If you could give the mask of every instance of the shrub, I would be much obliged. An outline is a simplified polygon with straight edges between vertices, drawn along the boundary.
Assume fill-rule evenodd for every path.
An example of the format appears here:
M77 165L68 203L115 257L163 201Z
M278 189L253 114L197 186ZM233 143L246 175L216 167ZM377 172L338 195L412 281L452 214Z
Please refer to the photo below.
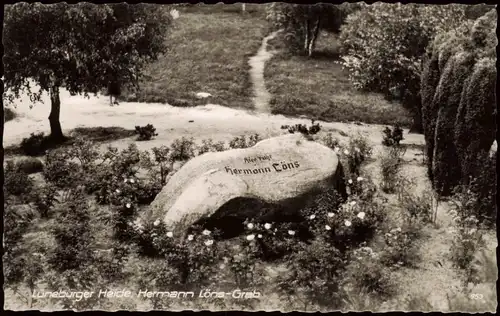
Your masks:
M233 255L233 251L226 251L224 258L224 266L227 265L234 279L236 287L243 290L252 290L263 285L262 272L257 269L256 263L261 255L261 250L258 244L258 240L262 238L262 234L257 234L253 231L250 231L246 236L242 236L238 249L237 253Z
M5 285L10 288L15 287L18 283L22 282L28 272L28 266L33 263L25 260L26 249L26 244L22 242L23 235L26 233L32 222L35 217L35 215L30 208L24 205L17 205L5 204L4 220L3 241L4 254L3 255L4 277Z
M355 197L343 205L339 212L332 217L327 217L327 224L332 230L327 230L325 225L322 229L324 233L329 235L334 245L342 251L352 249L372 238L379 225L383 222L386 216L386 209L384 205L377 201L364 201Z
M316 304L323 307L336 308L340 305L341 299L339 295L342 271L345 265L340 251L333 247L327 242L320 239L316 239L310 245L300 243L300 250L293 253L287 258L287 267L289 271L286 276L278 278L278 289L286 296L290 303L298 301L304 304L303 310L307 310L309 305ZM329 293L329 295L324 295L324 293Z
M363 175L358 177L355 179L348 179L347 184L348 191L351 195L355 195L362 200L367 202L372 201L375 197L377 189L375 184L369 175Z
M356 87L382 93L391 98L401 100L404 106L411 109L414 114L415 123L420 122L420 99L419 95L420 85L421 63L426 47L436 34L442 30L449 30L461 24L464 19L464 10L466 6L460 5L438 6L433 5L381 3L367 6L347 17L346 22L341 28L340 36L342 60L342 64L351 71L350 79Z
M97 161L101 158L100 147L92 141L85 138L76 138L73 142L70 147L66 148L65 149L68 159L72 159L79 162L80 166L82 170L91 175L91 176L97 165Z
M52 209L57 201L58 194L57 189L54 185L48 184L43 186L35 188L32 192L31 196L31 200L42 218L46 218L50 217Z
M273 261L277 259L281 259L288 254L296 251L298 239L296 235L300 235L300 233L304 231L304 225L296 225L295 223L283 222L267 222L263 223L257 222L246 222L246 224L253 225L252 228L248 228L249 234L253 234L257 244L252 244L252 247L256 246L252 253L248 253L247 255L257 257L265 261Z
M182 137L181 139L177 139L171 144L170 159L173 161L185 161L190 159L195 156L195 148L196 146L192 138L188 139L189 138Z
M424 74L428 76L422 79L422 93L425 99L422 105L428 160L428 173L435 188L443 195L449 195L456 184L470 184L470 175L475 173L477 156L488 150L495 136L495 117L496 113L494 89L496 76L494 58L497 41L495 34L496 12L492 10L473 23L466 23L460 28L452 32L443 33L436 37L429 50L429 60L426 64ZM439 139L439 143L434 143L434 139Z
M313 135L318 133L321 129L321 127L319 123L314 124L314 120L313 119L311 125L309 128L305 125L301 124L297 124L293 126L288 126L288 131L293 134L297 131L303 134L304 135Z
M104 204L110 203L111 195L122 185L124 185L132 179L132 183L135 183L135 178L138 171L141 158L141 154L134 143L127 148L118 153L118 149L113 147L108 147L107 151L103 154L101 163L97 165L91 177L87 179L85 187L87 193L94 193L96 197L97 203Z
M93 242L93 237L90 228L90 214L91 210L84 194L79 190L73 190L70 198L64 203L58 205L54 211L58 215L58 220L52 230L56 243L56 247L50 255L48 261L51 266L58 272L80 269L91 263L93 256L92 248Z
M79 164L71 160L72 158L66 149L59 148L51 151L46 154L46 163L43 172L44 179L49 183L54 185L59 189L64 189L75 188L82 183L82 170Z
M430 58L428 56L423 63L423 71L421 77L421 100L422 106L421 110L422 114L422 120L425 143L425 155L427 158L427 174L432 184L433 180L432 169L432 164L434 143L435 123L439 106L436 102L433 102L434 94L440 78L439 63L437 54L433 54Z
M385 247L380 256L381 262L387 266L391 266L400 267L404 266L409 267L416 267L416 264L420 261L420 256L419 252L420 248L420 242L419 242L421 227L420 223L416 222L406 222L400 227L394 228L384 234Z
M132 251L132 245L128 244L122 244L116 241L109 243L109 249L94 251L94 264L98 271L100 277L103 281L111 283L131 277L130 272L125 270L125 265L127 262L128 256Z
M454 134L454 142L457 148L457 153L460 160L460 166L463 174L462 179L462 184L468 184L472 178L484 168L485 156L496 137L496 69L494 59L486 58L478 61L464 86L462 98L456 119Z
M16 162L16 167L26 173L29 174L41 172L43 171L43 164L41 160L33 157L29 157L31 158L25 158Z
M340 142L337 138L332 135L332 133L327 133L321 140L321 142L326 146L332 149L339 148L340 144Z
M466 38L470 32L469 24L465 23L463 26L447 33L442 33L437 35L432 43L427 47L427 53L423 67L421 82L422 110L422 120L426 145L426 152L429 179L433 185L434 179L432 163L434 158L435 136L437 116L442 102L436 94L437 89L441 81L441 76L449 59L457 52L463 49ZM441 98L448 95L441 93Z
M368 140L360 134L350 138L347 146L342 152L347 160L347 164L348 176L351 179L355 179L360 175L361 171L361 166L371 157L372 153L372 148L370 145Z
M65 270L61 272L54 270L50 270L44 274L44 278L47 290L56 292L62 289L64 289L69 292L90 292L102 286L99 281L99 271L95 265L83 264L76 270ZM97 295L93 295L88 298L79 300L74 297L52 298L50 303L59 305L64 309L70 309L78 311L82 311L101 307L102 305L108 298ZM87 257L85 262L89 261L91 257Z
M373 192L367 192L367 194L351 195L345 203L338 195L335 191L327 191L321 193L313 202L305 207L301 212L302 216L307 219L307 223L315 236L319 236L342 252L353 248L370 239L374 234L378 226L382 223L385 218L386 211L384 205L373 197ZM370 189L368 182L365 188Z
M17 168L15 164L12 160L8 160L5 167L4 171L5 175L4 182L4 191L6 196L11 195L19 197L23 200L27 200L30 193L34 186L34 182L26 172Z
M220 152L226 150L225 148L225 144L222 140L216 143L214 143L212 139L203 139L202 141L202 145L198 147L198 153L199 155L203 154L207 152Z
M154 137L159 135L155 132L156 130L152 124L148 124L145 126L135 126L135 133L138 134L139 134L138 139L139 141L143 141L152 139Z
M134 268L135 271L134 275L135 283L139 289L150 289L153 291L165 291L163 290L179 283L179 276L176 270L171 267L170 263L163 259L154 261L148 260L141 260ZM158 310L164 310L170 307L174 300L168 297L154 296L150 298L145 297L141 297L149 300L153 309Z
M17 116L15 112L11 109L6 107L4 107L4 118L5 122L7 122L13 120Z
M396 189L398 201L404 213L403 214L405 220L411 223L417 221L424 223L435 223L437 214L437 209L438 197L432 190L426 190L417 195L413 193L415 188L415 183L401 176L397 179Z
M131 226L132 220L137 214L137 207L133 202L125 202L121 205L113 205L111 209L112 215L111 221L112 221L111 225L113 228L113 235L116 241L121 242L125 242L132 239L134 235L134 230ZM133 223L136 225L138 230L142 230L142 224L138 222Z
M390 147L391 146L398 146L400 145L400 141L404 139L403 136L403 130L397 123L392 129L388 127L386 127L383 131L383 136L382 145Z
M194 234L181 238L167 229L164 224L158 220L153 223L147 223L142 230L139 231L145 239L149 239L153 248L168 262L175 277L174 281L169 286L176 285L182 289L188 289L202 285L206 286L210 284L211 278L216 274L217 268L215 264L220 258L219 246L214 241L217 237L217 232L211 232L206 230L201 234Z
M83 138L95 142L103 142L116 140L131 137L135 135L135 130L122 128L122 127L111 126L107 127L100 126L96 127L78 127L71 130L71 136L78 139Z
M143 152L140 159L141 166L147 169L152 182L157 184L161 186L165 185L167 181L167 177L170 173L172 169L171 162L169 155L171 149L165 146L158 147L154 147L151 149L153 153L153 158L152 160L148 152Z
M433 172L433 181L434 187L440 194L445 196L450 194L454 186L460 183L461 176L461 172L454 140L454 130L455 120L460 102L460 98L464 83L472 65L473 59L473 55L467 54L457 54L450 58L441 76L440 82L436 90L435 100L440 106L437 115L435 131L435 139L439 141L434 142L434 152L432 164Z
M41 132L37 134L31 133L30 137L26 138L23 138L23 139L20 145L21 149L23 153L29 156L38 156L44 153L47 148L47 140L48 138L43 134L45 133Z
M487 153L482 156L478 156L478 160L483 163L482 169L478 170L478 174L472 180L470 184L470 188L477 196L477 203L474 208L476 211L476 216L481 223L493 228L496 224L497 212L497 167L497 160L495 156L487 157Z
M456 228L451 247L451 257L454 267L458 269L462 277L463 282L465 287L470 281L476 284L479 282L478 275L478 271L474 270L473 262L478 251L484 248L485 244L483 237L483 226L475 215L477 211L476 208L478 196L466 186L459 186L454 190L454 194L451 200L453 207L449 212L453 217Z
M390 147L390 149L386 149L381 156L380 163L382 179L381 187L384 192L389 193L394 193L395 191L403 161L402 157L405 153L405 149L401 147Z
M391 271L381 263L379 254L374 252L370 247L365 246L358 249L354 250L351 256L351 261L344 274L343 284L357 292L362 292L382 299L386 299L395 293L396 285L391 276Z
M245 135L240 136L238 137L234 137L229 143L229 148L233 149L244 148L248 148L253 146L258 142L261 140L260 135L258 134L253 134L248 137L248 140Z

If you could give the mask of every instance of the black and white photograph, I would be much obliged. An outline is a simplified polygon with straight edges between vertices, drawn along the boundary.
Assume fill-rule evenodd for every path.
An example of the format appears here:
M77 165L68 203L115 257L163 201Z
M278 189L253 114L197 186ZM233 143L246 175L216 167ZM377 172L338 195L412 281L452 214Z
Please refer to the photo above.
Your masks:
M313 3L274 2L150 3L34 2L13 2L3 6L2 138L4 311L137 311L422 312L496 313L497 309L497 57L497 5L491 4L365 2Z

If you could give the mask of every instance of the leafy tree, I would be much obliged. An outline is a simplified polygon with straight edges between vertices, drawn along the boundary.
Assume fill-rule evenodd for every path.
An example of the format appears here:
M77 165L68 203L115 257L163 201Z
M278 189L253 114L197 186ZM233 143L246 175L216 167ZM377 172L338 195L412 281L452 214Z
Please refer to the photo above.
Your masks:
M421 132L420 82L422 57L423 59L426 47L438 32L455 28L464 21L464 5L449 5L443 6L433 5L376 3L362 8L346 18L346 22L342 26L339 38L341 45L342 64L351 71L351 80L357 88L383 93L389 98L401 101L405 107L411 110L414 115L414 124L412 130Z
M319 3L312 5L281 3L272 3L269 8L267 18L276 28L285 30L285 40L291 50L311 57L313 53L320 30L322 29L330 31L338 31L342 17L342 12L338 5L323 3Z
M7 97L10 101L18 97L20 93L27 90L32 102L40 101L43 93L48 91L51 102L51 111L49 117L51 136L55 141L64 139L59 119L60 113L59 90L64 87L73 95L95 93L108 86L109 81L117 81L128 87L137 87L145 64L157 58L166 49L164 37L170 18L165 7L148 4L129 5L125 3L97 5L85 2L76 4L59 3L53 4L29 3L22 2L6 6L3 38L5 50L4 54L5 82L6 90L11 90ZM39 86L39 91L32 91L35 86Z

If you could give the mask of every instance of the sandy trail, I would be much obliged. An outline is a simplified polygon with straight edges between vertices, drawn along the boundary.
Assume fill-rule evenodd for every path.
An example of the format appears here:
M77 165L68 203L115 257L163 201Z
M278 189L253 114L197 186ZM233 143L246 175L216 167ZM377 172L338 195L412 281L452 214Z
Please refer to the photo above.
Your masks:
M272 33L263 39L262 44L257 53L257 54L249 59L250 71L251 80L253 85L253 90L254 96L253 100L255 108L258 112L270 113L269 100L270 102L271 96L267 90L265 85L264 72L265 63L274 55L274 52L267 50L268 41L274 38L282 30L279 30Z
M146 142L137 142L139 149L147 149L157 146L170 144L174 140L183 136L192 137L199 140L211 138L215 141L227 141L238 135L257 133L264 137L276 136L284 133L280 126L302 123L310 125L310 120L302 118L292 118L240 109L233 109L213 104L202 105L188 108L173 107L167 104L155 103L121 102L119 106L110 107L108 97L99 95L86 98L82 96L71 96L66 90L61 89L61 109L60 120L64 133L77 127L108 127L115 126L132 129L137 125L153 124L156 128L159 135L153 140ZM4 132L4 146L19 144L22 139L34 132L50 132L48 117L50 110L50 100L47 94L42 97L43 103L37 103L30 109L30 102L28 97L24 95L13 103L17 106L13 110L19 115L14 120L6 122ZM328 123L320 121L323 131L331 131L342 140L347 138L338 135L338 130L351 135L358 132L362 133L372 141L374 145L381 145L383 125L360 125L344 123ZM405 130L405 143L424 144L423 135L415 134L407 134L408 130ZM135 143L134 137L113 142L118 147L126 146L130 143Z

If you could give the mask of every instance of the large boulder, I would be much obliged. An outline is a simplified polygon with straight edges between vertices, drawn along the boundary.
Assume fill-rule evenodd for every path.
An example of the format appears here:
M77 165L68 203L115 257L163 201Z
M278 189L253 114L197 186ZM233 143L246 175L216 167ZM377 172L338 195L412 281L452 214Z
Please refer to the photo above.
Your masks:
M343 170L336 153L328 147L307 139L302 134L290 134L264 140L249 148L207 153L194 158L186 163L179 171L175 173L153 202L151 206L153 218L162 220L167 226L184 231L191 225L222 211L226 216L244 209L245 217L253 218L266 209L279 210L283 211L301 207L310 196L323 190L333 188L345 199L346 193Z

